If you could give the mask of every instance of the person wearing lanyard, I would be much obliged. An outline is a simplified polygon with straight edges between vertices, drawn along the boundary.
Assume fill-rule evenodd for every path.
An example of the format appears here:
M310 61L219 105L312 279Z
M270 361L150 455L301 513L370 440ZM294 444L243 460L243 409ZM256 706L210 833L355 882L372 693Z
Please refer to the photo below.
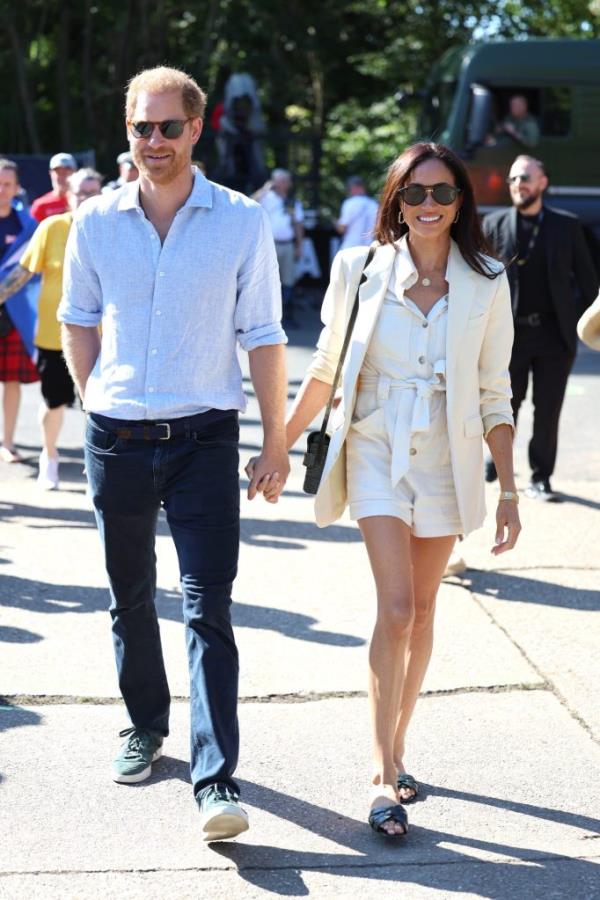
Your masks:
M365 541L377 593L376 620L369 652L369 687L373 741L372 800L368 818L372 829L396 839L407 831L407 817L403 805L416 797L420 786L406 770L406 735L431 655L436 594L456 537L481 527L485 514L482 441L484 435L499 471L501 491L496 512L494 555L513 548L520 529L512 462L513 425L508 368L513 332L509 290L504 267L488 254L476 213L473 191L463 164L451 150L439 144L419 143L406 150L391 166L384 186L376 229L377 246L359 291L358 311L341 379L341 400L335 412L327 457L315 503L317 525L327 526L341 516L347 503ZM287 416L287 441L290 448L327 401L368 249L352 248L336 255L322 310L323 326L316 354Z
M515 339L510 366L513 395L512 405L515 422L526 395L530 373L533 380L533 433L528 448L532 480L524 493L530 498L551 501L559 499L553 490L550 480L554 471L557 455L559 420L568 378L576 355L577 343L576 327L579 316L592 303L598 292L598 280L580 223L574 215L548 206L542 199L549 182L543 162L522 154L512 164L508 178L513 207L489 214L482 225L490 244L507 266L515 324ZM487 460L486 479L491 482L497 478L493 460Z

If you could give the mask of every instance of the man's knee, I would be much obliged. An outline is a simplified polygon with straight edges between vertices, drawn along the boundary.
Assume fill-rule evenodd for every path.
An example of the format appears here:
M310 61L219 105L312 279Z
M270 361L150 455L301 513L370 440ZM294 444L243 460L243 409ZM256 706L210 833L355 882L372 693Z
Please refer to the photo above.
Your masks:
M182 575L181 582L183 597L183 612L184 620L187 625L211 625L218 628L224 627L229 628L231 624L231 597L233 582L206 585L205 579L201 580L192 574Z

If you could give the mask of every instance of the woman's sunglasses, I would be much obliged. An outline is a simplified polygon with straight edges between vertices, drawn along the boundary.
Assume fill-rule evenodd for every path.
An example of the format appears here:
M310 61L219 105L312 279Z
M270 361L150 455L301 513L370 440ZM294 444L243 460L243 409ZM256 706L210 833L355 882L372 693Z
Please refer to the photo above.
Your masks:
M406 204L413 206L418 206L424 202L428 193L430 193L434 201L441 205L448 205L452 204L460 193L461 189L446 183L439 183L432 186L425 186L417 183L413 183L400 189L399 193Z
M154 131L154 127L158 127L162 136L168 139L174 139L179 138L182 134L185 126L190 120L189 118L183 120L173 119L159 122L141 121L132 121L128 122L130 130L134 137L144 139L150 138Z

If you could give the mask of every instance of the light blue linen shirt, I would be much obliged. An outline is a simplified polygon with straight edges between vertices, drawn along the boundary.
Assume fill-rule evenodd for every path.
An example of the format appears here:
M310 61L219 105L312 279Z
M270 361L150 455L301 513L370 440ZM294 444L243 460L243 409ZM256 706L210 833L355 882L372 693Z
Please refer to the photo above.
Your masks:
M246 404L237 352L237 343L247 352L261 346L287 342L281 326L281 292L277 261L268 218L259 205L240 194L209 181L195 168L192 193L175 216L163 245L140 205L138 182L129 183L116 191L86 201L75 214L66 249L62 297L57 316L61 322L87 327L102 325L101 351L85 388L84 409L119 419L158 420L182 417L212 408L245 410Z

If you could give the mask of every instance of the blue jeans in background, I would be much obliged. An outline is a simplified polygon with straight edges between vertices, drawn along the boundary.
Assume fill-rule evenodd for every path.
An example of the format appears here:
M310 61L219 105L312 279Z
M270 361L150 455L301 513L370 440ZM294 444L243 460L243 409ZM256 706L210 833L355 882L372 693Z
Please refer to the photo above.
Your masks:
M238 761L239 741L237 714L238 680L238 655L231 624L231 590L237 571L239 545L238 412L212 410L185 421L186 433L163 441L117 437L116 429L144 424L89 414L86 431L85 462L110 585L113 638L120 689L133 725L168 735L170 696L164 664L155 602L156 582L155 532L160 506L164 506L179 560L190 677L191 733L191 774L194 793L218 780L239 791L232 776Z

